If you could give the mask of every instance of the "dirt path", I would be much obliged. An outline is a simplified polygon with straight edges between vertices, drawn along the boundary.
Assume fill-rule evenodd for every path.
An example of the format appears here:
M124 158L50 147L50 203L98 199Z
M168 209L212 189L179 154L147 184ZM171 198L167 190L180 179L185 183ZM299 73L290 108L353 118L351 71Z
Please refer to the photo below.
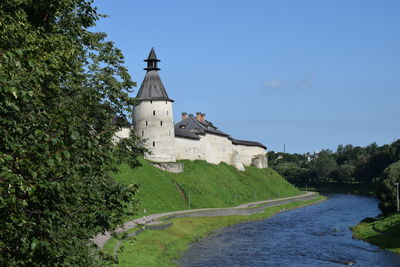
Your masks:
M220 213L223 212L230 212L233 216L239 209L247 209L258 205L265 204L262 208L263 209L268 206L274 206L305 199L310 199L310 198L318 196L318 193L312 192L304 192L302 195L275 199L248 203L239 205L239 206L228 208L212 208L194 209L161 213L149 215L144 218L140 218L132 220L126 223L120 228L117 229L116 232L123 232L127 230L131 229L135 227L139 224L144 224L150 225L162 223L162 221L158 221L156 220L167 216L174 217L183 217L183 214L190 213L200 213L193 216L200 216L198 215L209 216L221 216ZM111 233L107 232L104 234L100 234L94 237L92 240L99 248L103 248L104 244L111 238ZM211 211L215 214L206 214L207 211ZM216 213L215 211L222 211Z

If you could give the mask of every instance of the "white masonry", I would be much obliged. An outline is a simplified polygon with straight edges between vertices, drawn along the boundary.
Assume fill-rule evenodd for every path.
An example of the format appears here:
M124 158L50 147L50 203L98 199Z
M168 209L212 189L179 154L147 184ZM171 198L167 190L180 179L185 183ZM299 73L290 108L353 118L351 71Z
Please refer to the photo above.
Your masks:
M210 163L216 164L223 162L234 166L240 170L244 170L244 166L248 166L252 165L260 168L264 168L268 167L266 155L266 147L259 143L255 142L234 139L228 135L220 131L210 123L205 121L204 114L200 117L191 115L182 117L181 121L174 125L172 104L173 100L169 98L158 73L159 69L157 65L159 61L157 58L153 47L148 57L145 61L147 62L146 75L137 95L138 105L134 107L132 116L135 135L140 137L145 140L144 146L150 151L144 156L148 159L155 162L175 162L180 159L199 160L204 160ZM116 134L120 138L127 137L128 129L123 129ZM196 128L186 129L186 123L189 127L195 125Z

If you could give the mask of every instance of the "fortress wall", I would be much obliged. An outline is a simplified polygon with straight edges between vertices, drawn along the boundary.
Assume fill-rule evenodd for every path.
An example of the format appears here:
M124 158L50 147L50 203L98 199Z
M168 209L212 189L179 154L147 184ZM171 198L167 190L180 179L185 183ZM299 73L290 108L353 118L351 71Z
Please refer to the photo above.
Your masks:
M146 140L144 146L152 153L146 155L146 158L153 161L162 162L176 162L175 151L175 138L172 108L172 102L163 100L154 100L152 101L142 101L134 108L133 117L134 127L136 135Z
M239 161L246 166L250 166L254 157L261 155L265 155L266 153L264 148L254 146L234 145L232 143L228 138L220 136L208 134L204 136L200 136L200 140L196 140L177 137L175 138L176 158L178 160L182 159L195 160L204 160L213 164L219 164L220 162L224 162L230 165L235 165L233 161L235 151L239 156Z
M256 156L261 155L265 155L265 149L260 147L254 146L234 145L233 146L235 151L237 151L240 156L241 162L242 160L243 165L248 166L250 166L252 163L252 159Z
M206 141L204 139L196 140L178 137L175 138L176 155L176 159L178 160L182 159L195 160L206 160L206 148L205 150L206 145L204 141Z
M224 162L228 164L232 164L232 155L233 151L232 142L226 137L215 135L209 134L199 136L201 140L195 140L178 137L177 136L175 140L176 150L176 159L182 159L197 160L195 159L205 160L210 163L215 164L219 164L220 162Z
M221 162L224 162L228 164L232 164L232 160L233 148L232 142L226 137L217 135L209 134L205 134L207 135L201 137L202 139L204 138L206 142L207 146L206 153L206 158L207 162L215 164L217 164Z
M175 138L176 155L176 159L201 160L205 160L210 163L215 164L219 164L220 162L224 162L230 165L233 165L237 168L241 169L243 168L242 164L249 167L252 163L252 160L257 156L266 154L265 149L260 147L255 146L233 145L231 141L226 137L211 134L207 134L204 136L200 136L200 140L196 140L178 137ZM239 156L236 158L236 162L235 159L235 155Z

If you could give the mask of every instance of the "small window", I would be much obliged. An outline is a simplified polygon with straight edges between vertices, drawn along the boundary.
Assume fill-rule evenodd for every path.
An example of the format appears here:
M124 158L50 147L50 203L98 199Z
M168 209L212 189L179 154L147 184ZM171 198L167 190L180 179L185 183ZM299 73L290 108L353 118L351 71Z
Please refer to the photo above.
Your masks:
M144 136L144 131L142 129L142 136Z
M167 104L167 101L164 102Z
M153 110L153 115L155 115L155 110Z
M148 126L148 121L146 121L146 126Z
M153 147L155 147L155 141L153 141Z
M150 102L152 105L152 100Z
M170 114L168 113L170 112L166 111L167 116Z
M171 136L171 131L169 131L169 136Z
M161 120L160 122L160 126L163 126L163 122Z

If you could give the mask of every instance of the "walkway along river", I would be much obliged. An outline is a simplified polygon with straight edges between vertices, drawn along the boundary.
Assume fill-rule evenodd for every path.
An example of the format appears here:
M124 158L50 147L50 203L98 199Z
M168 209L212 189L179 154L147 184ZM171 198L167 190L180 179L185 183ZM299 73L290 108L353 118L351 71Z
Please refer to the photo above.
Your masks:
M345 265L366 266L400 266L400 255L386 251L362 241L353 239L349 227L356 224L365 217L373 217L379 214L376 199L355 195L331 194L326 201L319 204L285 212L268 219L240 224L217 231L212 236L192 245L179 261L182 266L325 266L341 266Z

